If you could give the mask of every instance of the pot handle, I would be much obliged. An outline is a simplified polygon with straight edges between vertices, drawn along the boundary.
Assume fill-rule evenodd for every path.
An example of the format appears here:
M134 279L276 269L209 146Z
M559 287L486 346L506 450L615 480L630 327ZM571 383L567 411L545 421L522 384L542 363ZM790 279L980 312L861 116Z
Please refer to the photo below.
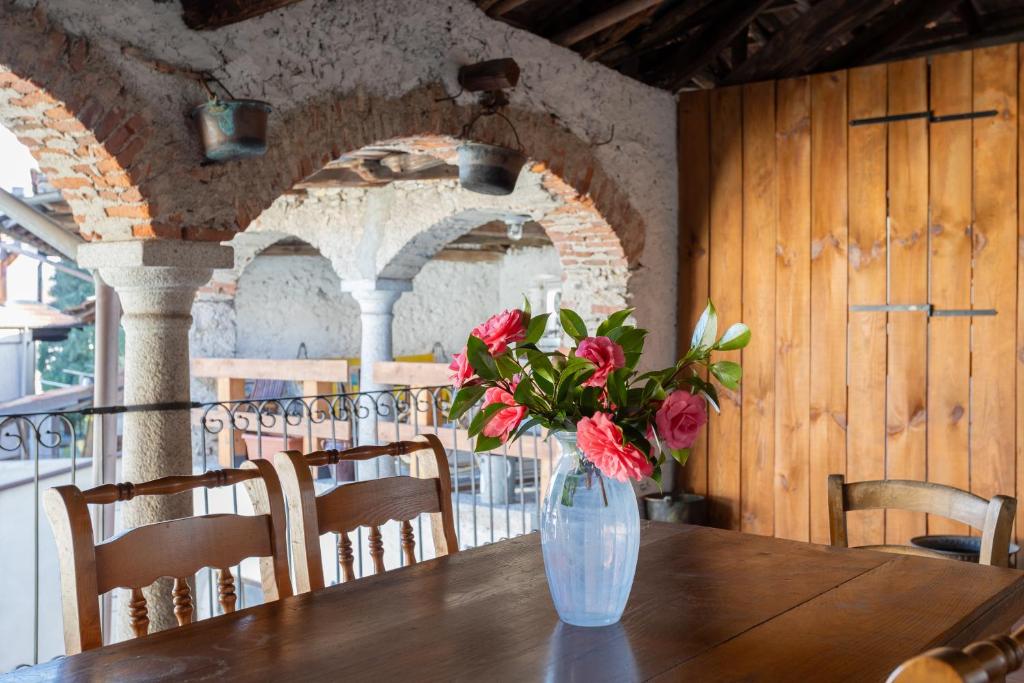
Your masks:
M473 128L481 117L495 115L499 117L505 121L511 129L515 138L518 151L524 152L522 144L515 127L509 118L499 111L485 109L477 113L462 129L460 133L460 138L464 139L468 139Z

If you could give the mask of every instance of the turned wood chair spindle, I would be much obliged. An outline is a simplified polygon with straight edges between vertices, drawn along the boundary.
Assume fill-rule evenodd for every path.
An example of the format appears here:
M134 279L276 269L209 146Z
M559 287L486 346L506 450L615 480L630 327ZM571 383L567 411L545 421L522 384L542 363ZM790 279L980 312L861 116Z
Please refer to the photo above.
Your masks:
M413 440L375 446L364 446L342 451L319 451L304 455L296 451L280 452L275 457L275 462L288 503L292 550L298 593L316 590L324 586L319 537L328 533L339 533L338 560L344 582L355 579L353 567L354 553L351 533L360 527L367 527L369 553L375 574L385 571L383 535L380 527L390 521L399 522L402 556L406 564L415 564L415 538L412 521L424 513L430 516L431 533L436 555L454 554L458 549L451 498L451 485L447 455L439 439L433 435L422 435ZM411 476L390 477L341 485L319 496L315 492L311 468L335 464L344 460L364 460L387 455L394 456L412 454Z
M929 482L906 480L883 480L846 483L843 475L835 474L828 477L828 502L831 544L838 547L848 547L846 513L850 511L878 509L898 509L940 516L966 524L981 532L980 564L1007 567L1011 535L1017 502L1014 498L998 495L989 500L956 488ZM943 558L942 554L927 549L900 545L874 545L860 547L880 551Z
M888 683L1003 683L1007 675L1022 668L1024 664L1024 627L1010 634L997 636L973 643L962 650L949 647L936 648L903 663L888 677Z
M269 601L292 594L288 568L284 498L275 469L267 461L252 461L237 469L211 471L201 475L175 476L139 483L108 484L84 491L73 485L55 487L44 492L44 507L54 532L60 566L65 648L68 655L103 645L99 613L99 596L120 587L131 590L127 607L130 627L137 638L149 633L150 611L143 589L164 577L174 578L169 598L178 625L191 624L196 610L189 578L204 567L220 567L218 586L221 607L227 612L235 609L236 593L230 567L249 557L259 557L265 599ZM182 494L200 488L214 488L243 483L257 511L256 515L208 514L135 527L99 544L95 543L88 505L112 504L142 496Z

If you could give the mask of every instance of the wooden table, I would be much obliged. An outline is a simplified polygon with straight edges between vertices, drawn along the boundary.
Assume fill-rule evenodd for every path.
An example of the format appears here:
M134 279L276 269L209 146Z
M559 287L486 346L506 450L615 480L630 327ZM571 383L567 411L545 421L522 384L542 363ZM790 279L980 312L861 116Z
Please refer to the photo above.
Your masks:
M916 557L831 548L698 527L654 524L644 526L637 579L621 624L600 629L573 628L559 623L548 595L536 533L374 577L261 606L22 670L14 680L275 680L279 681L512 680L622 681L644 679L707 681L759 680L778 681L882 680L902 660L941 643L962 644L1007 627L1024 613L1024 572Z

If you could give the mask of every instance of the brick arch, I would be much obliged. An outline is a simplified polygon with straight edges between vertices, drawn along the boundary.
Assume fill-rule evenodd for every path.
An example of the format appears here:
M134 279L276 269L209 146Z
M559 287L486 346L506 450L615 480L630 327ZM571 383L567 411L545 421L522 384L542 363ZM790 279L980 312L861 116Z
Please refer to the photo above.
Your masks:
M214 213L203 219L209 227L229 232L242 230L285 191L343 153L366 146L402 142L431 153L454 154L452 141L472 114L472 108L435 101L445 95L438 86L415 89L398 98L374 96L359 92L318 99L294 110L276 115L266 156L245 163L246 183L237 183L238 168L231 164L205 167L202 180L219 196L236 198L211 209ZM594 156L592 143L576 136L546 114L512 107L506 112L515 125L530 159L530 169L543 174L552 191L564 193L579 202L579 208L609 226L608 236L620 242L629 265L635 265L643 248L645 228L641 216ZM474 129L474 138L486 141L507 142L509 132L504 123L493 117L482 119ZM208 239L225 239L211 232Z
M230 211L209 219L209 239L226 239L232 230L242 230L281 194L345 152L371 145L394 145L452 160L460 130L473 113L471 107L437 102L445 94L437 85L413 90L396 99L359 93L321 99L281 116L266 156L246 166L247 183L242 187L232 177L231 167L208 167L206 181L238 198ZM566 302L580 307L587 302L593 318L626 304L629 270L638 267L645 239L645 223L622 190L610 178L594 154L592 143L578 137L546 114L510 107L506 113L513 122L529 157L528 172L539 174L547 191L560 200L560 206L539 218L560 254L566 283ZM505 123L494 117L481 119L473 131L474 139L507 144L510 134ZM605 295L593 300L594 284L599 284Z
M151 116L122 82L119 71L102 50L94 48L87 39L70 35L48 21L41 2L35 10L18 9L5 2L0 9L0 22L5 27L0 45L0 124L9 129L30 152L51 183L60 190L73 211L76 223L86 239L106 238L117 239L160 236L151 219L156 209L147 195L145 180L149 170L145 152L153 146Z

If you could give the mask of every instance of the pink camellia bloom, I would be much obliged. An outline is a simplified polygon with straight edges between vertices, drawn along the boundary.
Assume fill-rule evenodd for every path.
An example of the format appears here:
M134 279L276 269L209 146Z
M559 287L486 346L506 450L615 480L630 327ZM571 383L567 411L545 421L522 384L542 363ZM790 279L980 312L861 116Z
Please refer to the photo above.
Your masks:
M626 481L630 478L640 480L651 475L653 471L653 465L636 446L624 442L622 429L614 423L608 414L600 412L589 418L583 417L577 425L577 442L580 449L591 462L604 474L620 481Z
M486 344L491 355L498 355L506 351L510 343L521 341L526 338L526 326L529 319L523 310L516 309L504 311L493 316L483 323L472 330L471 335L480 339Z
M621 346L607 337L603 336L587 337L580 341L575 356L591 361L597 368L596 372L583 383L584 386L594 386L599 387L604 386L610 373L625 366L625 355Z
M707 421L707 411L704 399L685 390L677 390L668 396L656 413L655 418L658 434L664 443L674 449L688 448L693 445L700 430Z
M454 354L452 362L448 367L451 371L450 378L453 384L456 388L460 388L474 376L474 371L468 361L465 347L462 352Z
M498 403L510 406L497 411L483 428L482 433L486 436L499 438L502 443L506 442L512 431L516 429L528 413L527 407L516 404L512 393L501 387L490 387L485 393L482 408ZM514 391L518 381L512 381L512 391Z

